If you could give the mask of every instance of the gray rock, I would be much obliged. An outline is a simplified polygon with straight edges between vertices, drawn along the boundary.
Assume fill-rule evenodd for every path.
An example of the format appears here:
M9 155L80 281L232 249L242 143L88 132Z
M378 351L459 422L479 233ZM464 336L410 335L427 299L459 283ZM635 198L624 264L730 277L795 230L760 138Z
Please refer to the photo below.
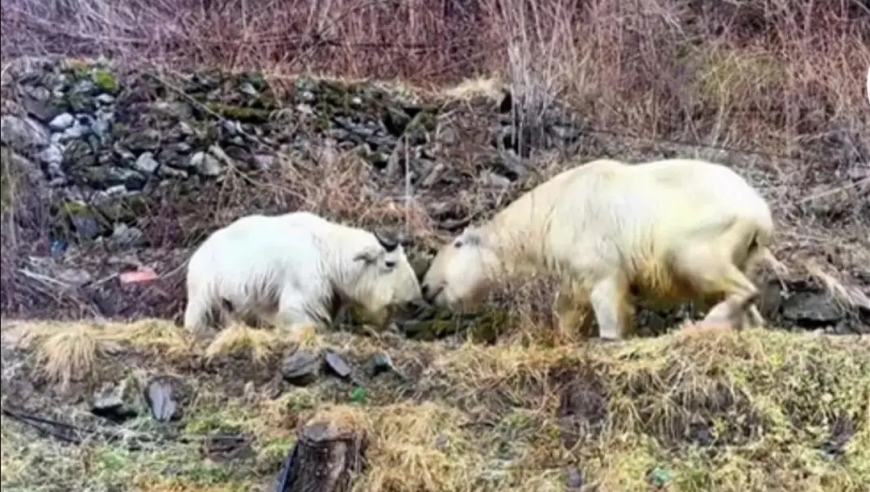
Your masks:
M240 90L242 92L248 95L253 96L255 97L259 95L259 94L252 84L246 82L241 85Z
M481 179L485 186L495 188L502 189L506 188L510 186L511 182L508 178L496 173L490 172L484 170L481 174Z
M72 126L63 131L63 141L67 141L79 139L92 131L89 125L86 125L76 121Z
M118 422L122 422L134 417L138 414L133 396L136 395L129 388L128 380L124 379L119 384L105 383L95 395L91 411L94 415Z
M228 165L232 165L233 164L232 160L224 151L219 145L213 144L208 148L208 152L219 160Z
M14 150L21 153L28 153L36 151L48 145L50 141L50 133L48 129L37 121L28 117L21 117L10 115L4 115L0 120L0 141Z
M178 399L179 395L179 382L176 378L169 376L158 376L151 380L147 385L144 391L144 397L146 402L151 410L152 418L159 422L165 422L178 419L182 416L181 409Z
M139 171L146 174L152 174L158 169L160 165L151 152L145 152L136 159L134 164L134 168Z
M186 136L191 136L195 134L194 130L192 129L188 123L182 121L178 123L177 128L180 134Z
M85 215L75 215L70 217L70 221L76 233L81 237L87 239L93 239L103 234L104 228L94 217Z
M844 316L843 312L829 295L821 292L807 291L798 291L783 299L782 304L783 318L803 327L814 328L838 323Z
M76 121L75 117L69 113L62 113L51 120L48 125L51 130L58 131L63 131L72 126Z
M50 144L37 154L37 158L43 163L49 166L55 165L59 166L63 160L63 148L58 144L54 143Z
M286 358L283 363L281 369L281 374L286 381L296 386L306 386L314 382L318 377L323 366L323 357L320 353L303 350L299 350Z
M277 159L275 156L267 154L255 154L253 157L253 161L254 161L257 169L261 170L265 170L272 169L275 165Z
M100 110L96 112L96 117L90 124L91 131L98 136L100 140L103 144L107 144L111 138L112 121L114 118L114 113L104 110Z
M100 95L96 97L96 101L101 104L104 105L108 105L112 104L115 100L114 96L113 96L109 94L100 94Z
M28 114L42 123L48 123L64 111L50 102L51 95L46 88L39 87L31 89L30 94L23 99L23 105ZM46 93L35 94L35 89L40 89Z
M169 166L162 166L158 169L157 174L162 177L181 179L187 179L189 176L188 172L178 169L173 168Z
M125 248L138 247L144 245L146 241L145 234L139 229L135 227L131 227L119 222L114 228L111 238L114 245L120 248Z
M84 285L92 280L92 276L86 271L79 269L69 269L61 271L57 275L58 279L69 284L76 286Z
M208 153L200 151L194 154L190 159L190 166L195 169L196 172L201 175L210 177L217 176L221 173L222 169L220 162L214 157Z

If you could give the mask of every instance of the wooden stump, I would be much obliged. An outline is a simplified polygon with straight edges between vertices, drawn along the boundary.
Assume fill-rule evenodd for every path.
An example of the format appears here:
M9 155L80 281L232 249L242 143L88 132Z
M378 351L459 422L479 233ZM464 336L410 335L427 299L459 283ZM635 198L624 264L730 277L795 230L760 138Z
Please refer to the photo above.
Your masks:
M363 469L365 448L367 443L366 433L362 425L362 420L352 413L346 410L327 412L312 419L299 430L297 443L283 464L275 492L350 492L353 477Z

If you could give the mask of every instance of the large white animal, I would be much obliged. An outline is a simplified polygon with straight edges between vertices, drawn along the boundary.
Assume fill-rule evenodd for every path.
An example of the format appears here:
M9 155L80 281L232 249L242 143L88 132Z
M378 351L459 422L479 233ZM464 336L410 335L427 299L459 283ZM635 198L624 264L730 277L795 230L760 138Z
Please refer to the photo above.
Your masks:
M253 215L240 218L209 236L192 255L187 266L187 304L184 317L184 328L193 332L208 330L222 323L228 307L246 320L269 319L278 326L298 333L329 325L338 308L349 303L356 303L381 327L388 322L394 308L421 299L419 283L398 238L332 222L308 212L294 212L275 216Z
M477 227L471 226L438 252L422 280L422 294L429 303L455 308L471 306L480 302L495 284L506 277L532 272L556 273L563 282L552 305L560 330L580 329L584 337L590 334L594 314L601 339L622 339L634 331L634 306L638 300L664 304L694 299L711 306L701 326L724 323L736 328L764 323L755 304L759 291L747 276L762 258L771 258L768 248L773 239L774 225L768 204L742 177L723 165L692 159L669 159L633 165L612 160L597 160L566 170L521 196L486 223Z

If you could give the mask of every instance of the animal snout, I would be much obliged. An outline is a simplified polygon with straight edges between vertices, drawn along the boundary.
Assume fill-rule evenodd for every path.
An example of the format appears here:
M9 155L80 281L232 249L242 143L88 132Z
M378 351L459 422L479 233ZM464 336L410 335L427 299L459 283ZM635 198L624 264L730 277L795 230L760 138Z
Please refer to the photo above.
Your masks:
M429 303L440 293L441 289L439 287L438 289L434 288L429 284L422 284L421 287L421 292L423 300Z

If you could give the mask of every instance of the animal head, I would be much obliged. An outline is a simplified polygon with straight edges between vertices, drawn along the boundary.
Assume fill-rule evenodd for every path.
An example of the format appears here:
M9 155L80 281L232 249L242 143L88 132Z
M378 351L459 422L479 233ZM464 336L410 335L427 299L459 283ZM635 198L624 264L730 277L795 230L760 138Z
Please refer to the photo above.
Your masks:
M358 279L358 290L361 294L359 299L367 309L374 313L381 311L389 306L396 306L410 303L420 300L422 296L419 281L404 251L405 239L400 236L378 232L374 232L375 242L364 247L353 256L354 262L362 265L362 270Z
M423 278L421 289L422 295L427 302L446 307L469 306L479 303L487 294L494 284L500 262L496 252L484 234L478 228L468 227L458 236L439 250Z

